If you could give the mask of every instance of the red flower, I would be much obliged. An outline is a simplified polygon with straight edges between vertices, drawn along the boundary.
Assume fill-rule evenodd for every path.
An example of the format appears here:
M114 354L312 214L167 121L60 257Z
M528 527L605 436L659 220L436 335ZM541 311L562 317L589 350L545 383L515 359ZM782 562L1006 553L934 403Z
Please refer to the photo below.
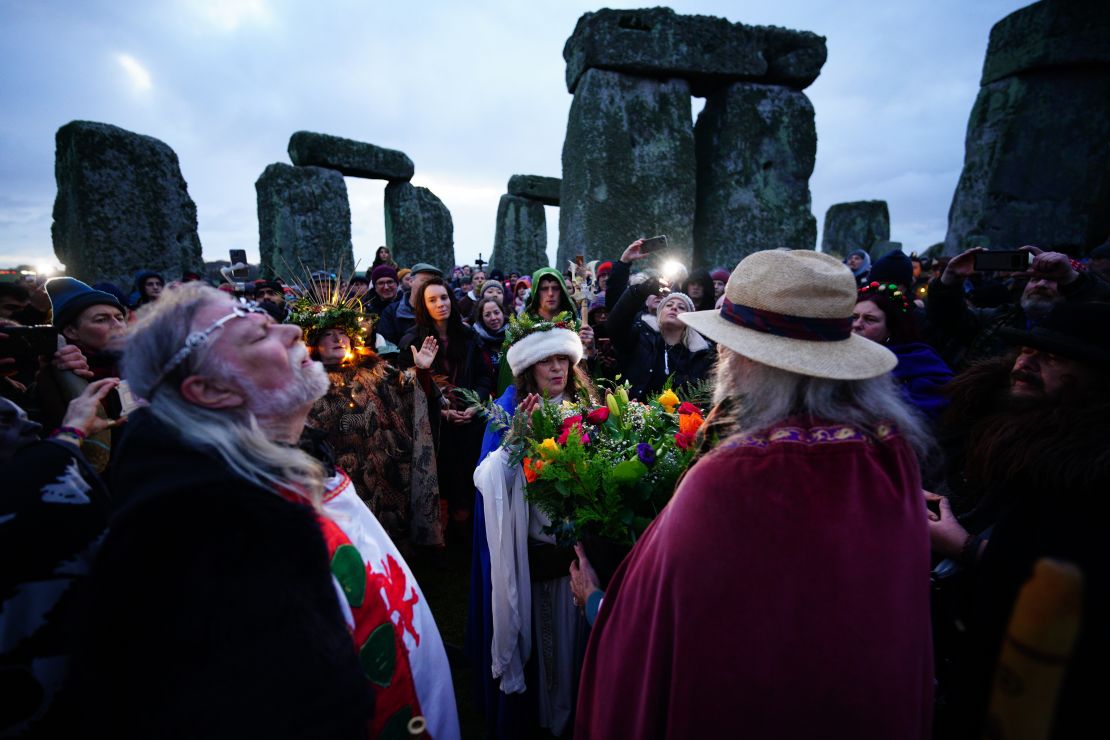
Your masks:
M568 429L576 425L581 426L583 419L582 415L575 415L565 419L561 425L561 429L564 430Z
M581 443L585 445L589 443L590 439L587 434L582 433L581 417L574 417L580 420L572 426L565 426L557 440L558 444L565 445L571 433L579 434Z
M609 417L610 413L608 407L600 407L590 412L586 417L586 421L592 424L597 425L604 423Z
M674 435L675 443L680 450L685 450L690 446L693 441L693 435L691 435L680 432Z
M700 414L701 412L699 408L693 404L688 402L684 402L677 408L677 413L681 415L684 414Z

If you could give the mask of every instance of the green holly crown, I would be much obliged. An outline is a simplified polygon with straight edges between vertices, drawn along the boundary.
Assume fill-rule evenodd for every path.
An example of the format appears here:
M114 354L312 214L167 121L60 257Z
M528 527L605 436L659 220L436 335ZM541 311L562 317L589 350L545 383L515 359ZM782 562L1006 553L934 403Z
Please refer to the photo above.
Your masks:
M550 320L534 317L526 312L519 316L510 316L509 323L505 331L506 343L510 346L530 335L555 329L567 329L575 333L579 332L580 324L569 311L565 311L556 315Z

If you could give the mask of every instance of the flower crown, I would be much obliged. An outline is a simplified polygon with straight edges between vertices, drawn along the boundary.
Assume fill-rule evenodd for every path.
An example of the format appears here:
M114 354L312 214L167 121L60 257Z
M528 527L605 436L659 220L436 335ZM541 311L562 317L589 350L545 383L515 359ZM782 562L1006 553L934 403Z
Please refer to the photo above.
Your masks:
M559 313L550 320L534 317L526 312L520 316L510 316L509 323L505 333L506 341L509 346L530 335L555 329L567 329L573 332L577 333L579 329L579 323L569 311Z
M341 304L325 304L317 303L306 297L302 297L292 303L287 321L302 328L306 342L312 344L320 334L331 329L341 329L350 339L353 347L364 346L377 316L363 312L361 301L353 299Z
M863 300L873 296L884 296L888 299L896 304L904 313L908 313L912 307L909 299L905 292L897 285L892 283L881 283L873 281L868 284L858 289L858 300Z

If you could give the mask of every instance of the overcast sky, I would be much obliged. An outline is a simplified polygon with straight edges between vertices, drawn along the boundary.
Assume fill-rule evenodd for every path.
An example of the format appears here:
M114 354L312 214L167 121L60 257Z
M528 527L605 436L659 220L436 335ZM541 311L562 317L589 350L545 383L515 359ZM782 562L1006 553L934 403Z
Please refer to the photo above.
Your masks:
M562 143L571 99L565 88L562 49L580 14L603 7L648 7L642 2L585 3L577 0L434 2L223 0L71 1L0 0L0 265L56 263L49 234L54 196L54 133L71 119L101 121L158 138L176 150L197 211L205 259L225 259L229 248L244 248L257 260L258 236L254 182L268 163L286 162L289 134L302 129L338 135L405 151L416 163L415 184L431 188L453 212L457 260L490 254L498 200L513 173L559 176ZM811 190L819 226L829 205L850 200L886 199L891 209L892 238L914 251L943 240L953 191L962 165L964 136L992 24L1027 3L1013 0L756 0L725 2L669 2L676 11L812 31L827 37L828 61L807 93L815 106L818 148ZM384 239L383 182L348 179L356 257L366 265ZM549 253L555 255L557 212L548 207Z

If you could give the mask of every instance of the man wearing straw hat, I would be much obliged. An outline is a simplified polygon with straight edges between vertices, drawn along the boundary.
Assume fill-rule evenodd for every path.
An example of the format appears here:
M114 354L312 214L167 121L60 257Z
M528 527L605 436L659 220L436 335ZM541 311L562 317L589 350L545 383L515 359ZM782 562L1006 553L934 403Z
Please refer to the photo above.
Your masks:
M776 250L755 253L738 264L727 282L722 309L681 314L682 321L719 344L715 406L705 424L700 455L665 508L622 564L608 589L590 639L579 691L576 736L593 738L627 737L924 738L930 737L933 677L929 617L929 542L916 453L930 444L920 422L903 403L889 373L897 359L886 348L850 333L857 286L849 268L817 252Z

